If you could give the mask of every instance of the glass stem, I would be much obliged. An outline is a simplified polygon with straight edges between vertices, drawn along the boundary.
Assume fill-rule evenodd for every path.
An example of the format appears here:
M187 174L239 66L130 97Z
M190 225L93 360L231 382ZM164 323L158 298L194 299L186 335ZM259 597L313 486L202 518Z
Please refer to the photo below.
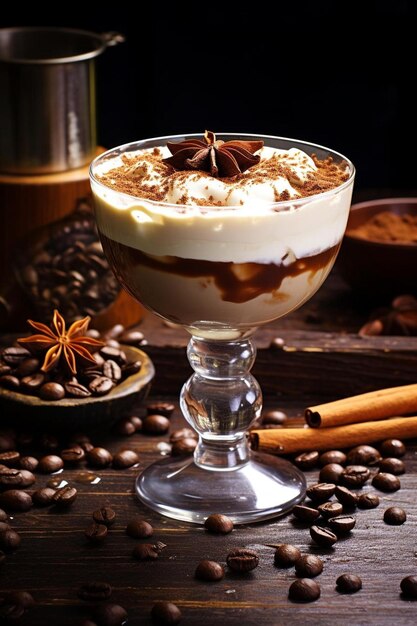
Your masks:
M256 349L250 338L231 341L209 340L192 336L188 346L187 355L194 373L183 386L180 396L180 403L183 414L192 427L199 433L199 442L194 454L195 463L204 469L222 471L238 469L248 462L250 453L246 437L246 432L254 420L260 417L262 406L262 394L259 384L250 372L256 356Z

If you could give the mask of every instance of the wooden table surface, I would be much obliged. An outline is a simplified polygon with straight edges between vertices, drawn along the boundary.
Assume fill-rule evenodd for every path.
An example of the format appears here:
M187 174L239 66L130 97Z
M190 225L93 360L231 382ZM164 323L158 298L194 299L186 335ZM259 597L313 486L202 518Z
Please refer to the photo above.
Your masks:
M417 573L416 527L417 515L417 447L409 445L405 460L407 473L401 477L402 489L395 494L381 494L381 505L372 511L358 511L356 528L350 537L338 542L333 550L318 549L311 544L308 529L292 521L291 515L269 522L236 527L231 535L211 536L200 527L162 517L146 508L134 497L133 484L137 473L164 454L168 437L151 437L138 434L128 438L98 433L92 435L93 443L117 450L123 447L137 450L140 456L140 468L124 470L107 469L97 472L102 480L96 485L74 484L80 492L70 511L59 513L52 509L32 509L26 513L14 514L11 524L22 536L21 548L8 556L0 571L0 590L26 589L36 598L36 606L19 622L24 626L74 626L90 615L90 606L77 598L77 586L89 581L106 581L114 587L111 601L123 605L128 611L131 626L151 624L150 609L156 600L170 600L182 609L184 625L277 625L281 624L360 625L416 624L417 603L401 599L399 584L404 576ZM290 323L260 331L256 338L260 349L254 372L263 387L266 408L281 408L296 418L307 404L384 386L414 382L417 363L417 339L385 338L359 339L356 335L322 333L323 325L314 323L315 332L308 331L309 323L298 316L293 325L302 331L292 331ZM142 326L149 343L146 349L155 363L157 374L150 399L176 400L189 369L183 347L187 341L184 333L147 317ZM303 605L290 602L287 597L289 585L295 578L293 569L286 570L275 567L273 561L274 549L267 544L294 543L304 552L320 554L325 562L324 570L317 580L323 593L317 602ZM224 563L229 550L240 545L259 551L261 565L252 573L241 577L227 572L223 581L209 584L194 580L194 571L199 560L206 558ZM137 562L130 555L137 542L125 534L126 523L138 514L155 526L154 539L168 545L155 562ZM83 534L93 511L104 505L111 505L117 513L117 520L103 545L95 547L88 545ZM335 592L335 579L342 573L356 573L363 579L363 589L352 597ZM382 519L384 509L394 504L405 507L408 517L403 527L387 526ZM269 348L271 337L281 333L285 340L285 350ZM367 318L365 311L356 311L343 331ZM177 409L172 419L171 431L185 424ZM72 484L76 470L66 470L60 475ZM36 488L46 485L48 477L37 475ZM317 481L318 471L306 473L309 484ZM333 298L330 287L327 296Z

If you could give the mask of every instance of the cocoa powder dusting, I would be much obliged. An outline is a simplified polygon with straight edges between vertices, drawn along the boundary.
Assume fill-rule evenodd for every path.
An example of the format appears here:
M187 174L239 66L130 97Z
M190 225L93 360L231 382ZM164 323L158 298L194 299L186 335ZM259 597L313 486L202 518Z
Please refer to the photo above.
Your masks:
M417 215L406 214L397 214L390 211L385 211L373 216L357 228L348 229L348 234L355 237L380 242L403 243L417 243Z

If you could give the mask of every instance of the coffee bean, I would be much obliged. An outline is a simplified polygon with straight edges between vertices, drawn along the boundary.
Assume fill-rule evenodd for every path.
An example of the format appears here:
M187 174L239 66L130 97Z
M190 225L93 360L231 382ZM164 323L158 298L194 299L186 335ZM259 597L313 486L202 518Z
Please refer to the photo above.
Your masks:
M406 521L407 517L405 510L396 506L392 506L394 507L390 507L384 511L384 522L390 525L402 525Z
M332 463L336 463L340 465L344 465L347 459L346 454L341 451L337 450L332 450L324 452L320 455L319 459L319 463L322 467L328 464Z
M312 451L310 452L306 452L299 455L295 457L294 462L297 467L304 471L307 471L315 468L317 464L319 457L319 451Z
M12 347L8 347L3 350L1 354L2 360L9 366L16 367L25 359L33 357L28 350L20 346L14 346Z
M92 516L94 521L98 524L102 524L109 528L113 525L116 519L116 514L114 510L109 506L104 506L99 509L93 512Z
M356 508L358 500L358 495L347 488L343 486L337 486L335 491L335 495L338 501L342 503L346 508L351 509Z
M290 600L297 602L311 602L317 600L320 596L321 591L319 586L317 582L308 578L302 578L294 581L290 586L288 596Z
M44 384L40 388L39 395L42 400L49 401L58 401L65 397L65 391L64 387L60 384L56 382L49 382Z
M39 359L31 357L21 361L16 369L16 374L20 377L24 377L29 376L37 372L40 368L40 363Z
M111 596L112 592L112 587L108 583L102 582L98 582L95 581L86 583L79 587L77 594L79 598L85 601L94 602L98 601L107 600Z
M104 376L110 379L114 382L120 381L122 377L122 371L119 365L113 360L109 359L103 365L103 372Z
M394 457L390 458L382 459L379 464L379 468L381 472L390 473L394 475L401 475L405 473L405 466L404 462L400 459Z
M164 434L168 431L170 424L169 420L165 416L154 414L148 416L143 420L142 431L147 434L152 435L160 435Z
M134 425L136 432L138 432L142 430L142 420L140 417L133 415L128 417L129 421Z
M404 456L405 452L406 452L406 448L403 442L397 439L388 439L383 441L380 447L380 450L383 457L393 457L398 458Z
M5 522L9 519L7 514L4 510L0 509L0 520L1 522Z
M72 381L64 383L65 392L68 397L77 398L85 398L91 396L91 392L83 385L78 382Z
M336 463L332 463L326 465L320 470L319 477L320 482L331 483L337 484L341 477L344 472L344 469L342 465Z
M200 580L208 582L215 582L223 579L225 574L223 566L217 562L209 560L202 560L197 566L195 573L195 577Z
M64 462L70 465L78 463L83 460L84 460L85 456L85 452L82 447L78 445L74 445L72 448L68 448L61 451L61 457Z
M20 388L20 381L16 376L10 375L4 375L0 377L0 386L10 390L15 391Z
M4 507L6 510L17 511L21 511L23 512L29 510L32 506L32 498L27 492L16 489L12 489L5 492L0 495L0 506Z
M139 560L154 560L158 558L160 553L167 546L161 542L157 542L154 544L147 543L145 544L138 544L134 549L132 553L133 557Z
M19 488L24 488L24 489L29 487L35 483L36 479L33 473L28 470L21 469L20 471L22 478L22 480L20 484L19 483Z
M105 539L107 535L108 531L107 527L103 524L92 523L94 524L90 524L84 532L84 534L88 541L93 544L98 544L102 543Z
M123 366L122 367L122 372L123 378L127 378L133 375L134 375L140 371L142 367L142 363L139 359L135 361L127 364Z
M10 374L12 371L12 367L8 365L4 364L0 362L0 377L6 375Z
M262 414L262 425L283 425L288 419L287 414L280 410L268 410Z
M330 499L334 494L336 489L336 485L331 483L317 483L307 488L306 493L309 498L315 503L321 503L326 501Z
M295 563L295 571L298 576L312 578L317 576L322 573L324 564L322 560L317 556L309 554L298 557Z
M417 598L417 576L413 575L405 577L400 584L401 590L405 597L410 598Z
M321 515L326 519L330 519L331 517L335 517L343 513L343 505L339 502L327 502L319 505L318 509Z
M6 467L3 464L0 468L0 488L7 488L10 486L17 486L21 484L23 479L22 475L21 470Z
M125 328L122 324L118 323L107 330L106 329L105 336L105 340L118 338L121 334L125 332Z
M393 492L398 490L401 488L401 484L399 478L390 473L380 472L373 477L372 484L373 486L381 491L386 492Z
M373 466L377 464L381 460L381 456L378 450L372 446L366 445L361 445L352 449L348 454L347 459L347 463L350 465L356 465Z
M76 499L78 494L77 490L69 485L66 485L56 491L52 498L52 502L59 508L68 508L73 504Z
M6 451L8 452L4 452L0 453L0 464L4 465L8 467L15 467L17 466L20 459L20 453L16 451Z
M360 488L369 480L370 476L370 470L366 466L356 465L350 465L345 468L343 473L340 478L343 485L350 488Z
M56 490L48 487L44 487L36 491L32 494L33 505L40 507L50 506L53 502L53 498Z
M362 581L359 576L350 574L343 574L337 578L336 583L336 590L340 593L347 593L345 594L355 593L362 588Z
M214 534L228 534L233 530L234 526L233 522L230 518L223 514L212 514L207 517L204 523L204 527L210 532Z
M147 415L161 415L168 418L171 416L175 409L175 405L173 403L162 401L155 401L147 405Z
M113 388L114 384L112 380L104 376L98 376L93 378L89 384L88 388L94 395L99 396L105 395Z
M318 510L304 505L295 505L292 510L293 515L299 520L305 522L310 523L314 522L318 518L320 514Z
M133 330L129 330L131 331L126 331L121 334L119 338L120 342L124 344L136 346L140 346L144 339L144 335L141 331Z
M113 467L117 469L124 469L129 468L135 465L139 462L139 458L137 453L132 450L123 450L116 453L113 458Z
M152 622L158 626L174 626L178 624L181 620L182 616L180 609L174 604L169 602L158 602L151 608L151 614Z
M131 418L124 418L120 420L119 420L115 426L115 432L121 435L125 436L129 436L133 435L136 431L136 428L134 424L130 419Z
M251 571L257 567L259 563L259 557L257 553L253 550L244 548L235 548L228 553L226 561L229 568L235 572L244 573Z
M126 610L122 606L115 604L105 603L107 604L101 604L96 607L93 613L93 618L98 626L122 626L126 622L128 615Z
M126 532L130 537L137 538L147 538L153 535L153 527L146 521L139 518L135 518L137 519L132 520L128 523L126 528Z
M377 494L371 493L364 493L359 496L358 501L358 507L361 509L371 509L375 508L379 506L380 500Z
M14 551L19 548L21 541L20 535L12 529L9 529L0 534L0 547L5 553L9 553Z
M338 515L338 516L328 519L328 523L331 529L338 537L347 534L354 528L356 524L356 520L353 516L345 515Z
M102 468L106 467L110 465L113 459L112 455L107 449L99 447L94 447L87 455L87 459L90 466L97 468Z
M329 529L314 525L310 529L310 535L314 542L321 546L326 547L331 547L337 542L337 538L336 534Z
M121 349L109 346L105 346L99 350L102 357L106 360L110 359L114 361L121 366L125 365L127 361L126 355Z
M23 391L32 395L36 393L38 389L39 389L44 385L45 381L45 375L40 372L30 375L26 376L21 379L21 387Z
M197 443L196 439L192 438L184 438L172 444L171 451L171 455L175 457L180 456L192 455L197 447Z
M39 462L38 468L40 472L48 474L56 472L60 470L64 467L64 463L61 457L54 455L48 455L41 458Z
M274 558L274 562L277 566L286 568L293 566L296 562L301 556L301 552L297 547L290 544L282 544L276 548Z
M19 460L19 465L21 468L32 472L36 470L38 466L38 461L35 457L29 456L24 456L26 457L21 457Z
M184 439L192 438L197 439L197 435L195 431L189 428L181 428L171 433L170 437L169 439L170 443L174 443L179 440Z

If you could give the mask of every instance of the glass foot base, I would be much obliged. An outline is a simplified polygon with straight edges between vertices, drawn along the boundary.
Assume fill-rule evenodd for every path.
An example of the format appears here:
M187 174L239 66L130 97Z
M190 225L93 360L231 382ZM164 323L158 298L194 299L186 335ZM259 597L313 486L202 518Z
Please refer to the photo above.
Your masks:
M221 513L227 515L236 523L250 523L278 516L287 512L304 498L306 485L304 475L288 461L266 454L252 453L250 461L237 469L229 471L216 471L203 469L195 464L193 458L165 459L155 463L145 470L136 480L136 492L140 500L152 509L164 515L175 519L202 524L207 516L213 513Z

